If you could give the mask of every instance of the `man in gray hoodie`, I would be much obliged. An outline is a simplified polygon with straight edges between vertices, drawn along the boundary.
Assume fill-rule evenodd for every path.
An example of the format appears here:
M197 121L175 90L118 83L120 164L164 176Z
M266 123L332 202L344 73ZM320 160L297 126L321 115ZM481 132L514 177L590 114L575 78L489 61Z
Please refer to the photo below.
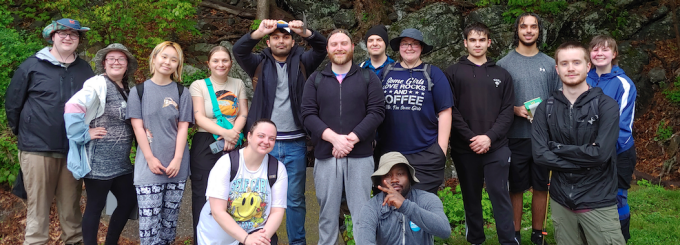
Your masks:
M382 191L369 200L362 209L358 219L354 221L354 237L357 244L416 244L429 245L434 244L433 236L444 238L450 237L451 231L450 225L443 210L443 205L437 196L426 191L410 188L412 184L419 182L415 175L415 170L401 153L395 152L388 152L381 157L378 170L374 172L371 178L376 186Z

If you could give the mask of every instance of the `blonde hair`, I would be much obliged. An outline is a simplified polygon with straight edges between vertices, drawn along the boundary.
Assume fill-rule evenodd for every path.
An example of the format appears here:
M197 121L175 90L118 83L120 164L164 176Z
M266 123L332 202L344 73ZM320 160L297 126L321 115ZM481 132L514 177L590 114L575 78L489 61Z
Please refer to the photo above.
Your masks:
M163 50L168 47L174 48L178 54L179 59L177 68L171 76L171 79L178 82L181 82L182 72L183 68L184 58L183 52L179 44L171 41L164 41L156 46L151 53L149 59L149 63L151 76L153 76L155 72L154 64L154 60L157 55Z

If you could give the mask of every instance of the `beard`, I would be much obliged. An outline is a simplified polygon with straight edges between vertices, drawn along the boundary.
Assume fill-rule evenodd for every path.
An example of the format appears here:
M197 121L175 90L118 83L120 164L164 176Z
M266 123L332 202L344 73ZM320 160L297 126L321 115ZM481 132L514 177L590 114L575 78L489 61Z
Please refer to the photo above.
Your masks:
M519 39L520 43L521 43L525 46L530 47L528 46L533 46L538 40L538 38L530 42L527 42L521 39Z
M335 53L328 53L330 61L334 64L341 65L343 65L353 60L353 52L351 51L339 51ZM336 53L341 54L346 54L344 58L340 58L336 57Z

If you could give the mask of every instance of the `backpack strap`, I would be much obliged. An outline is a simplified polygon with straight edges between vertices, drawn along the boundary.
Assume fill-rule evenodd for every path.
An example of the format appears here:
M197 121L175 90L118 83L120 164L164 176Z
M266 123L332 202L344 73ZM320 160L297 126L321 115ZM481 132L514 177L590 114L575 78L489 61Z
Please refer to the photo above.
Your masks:
M383 71L382 75L383 75L381 83L384 84L388 74L389 74L390 71L395 70L395 67L394 67L396 63L391 63L384 67L382 71Z
M268 181L271 189L278 178L278 160L272 155L268 154L268 164L267 171ZM234 180L238 171L239 167L239 161L240 155L239 150L234 150L228 153L231 163L230 182Z
M279 164L278 166L278 161L275 157L270 154L268 154L268 171L267 173L268 177L268 181L271 189L277 180L278 176L278 170Z
M314 83L314 87L317 88L318 88L319 83L320 85L321 80L323 77L320 72L317 72L315 76Z
M546 116L547 120L549 120L552 114L553 110L554 103L555 101L554 97L550 96L546 101L546 109L545 107Z
M228 153L230 160L231 164L230 177L230 181L231 183L234 179L238 171L239 167L239 150L232 150L232 151Z
M308 77L307 76L306 69L303 63L300 60L299 65L299 70L302 74L304 79L304 81L306 81Z
M144 90L144 83L141 83L134 86L137 88L137 93L140 101L141 101L143 96ZM181 101L181 97L183 93L185 87L181 84L177 82L175 82L178 90L178 93Z
M259 78L262 74L262 69L264 61L261 61L256 68L254 75L251 79L252 83L252 87L253 91L255 91Z
M138 84L134 87L137 89L137 93L140 101L141 101L143 96L144 90L144 84L143 82Z
M367 88L370 83L370 73L373 72L368 69L360 68L362 75L363 79L367 85Z
M181 97L183 93L185 87L181 84L179 82L175 82L177 86L178 92L180 99L181 101Z
M423 71L425 79L427 80L428 84L428 91L432 91L433 83L430 75L431 73L431 65L427 63L425 63L424 66L424 71Z
M596 118L599 118L599 98L597 97L590 101L590 103L591 107L594 113Z

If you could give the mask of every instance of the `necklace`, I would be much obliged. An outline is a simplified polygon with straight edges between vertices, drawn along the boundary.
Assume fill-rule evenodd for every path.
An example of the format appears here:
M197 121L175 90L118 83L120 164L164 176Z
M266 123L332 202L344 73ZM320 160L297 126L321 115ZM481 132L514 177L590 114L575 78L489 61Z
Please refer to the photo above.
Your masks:
M407 69L412 69L417 66L421 63L421 60L420 59L418 60L411 66L404 61L401 63L403 63L403 67Z

